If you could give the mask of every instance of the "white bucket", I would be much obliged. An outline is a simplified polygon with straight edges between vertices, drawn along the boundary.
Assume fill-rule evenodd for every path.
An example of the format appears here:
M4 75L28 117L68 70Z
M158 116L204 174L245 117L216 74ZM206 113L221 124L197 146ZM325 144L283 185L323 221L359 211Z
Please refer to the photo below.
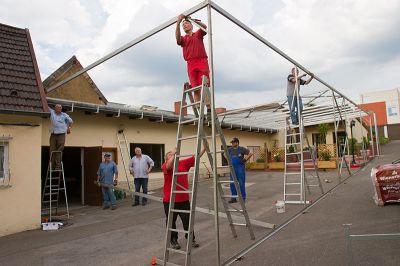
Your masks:
M276 209L277 213L284 213L285 211L285 205L284 201L277 201L276 205Z

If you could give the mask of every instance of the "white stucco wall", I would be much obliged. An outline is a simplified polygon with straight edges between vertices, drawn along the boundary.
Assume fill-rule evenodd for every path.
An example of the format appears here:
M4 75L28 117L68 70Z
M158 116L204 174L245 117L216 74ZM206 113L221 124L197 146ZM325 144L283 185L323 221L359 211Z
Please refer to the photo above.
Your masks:
M0 137L5 136L12 137L9 141L9 165L11 173L10 187L0 189L0 211L1 215L0 230L0 236L6 235L22 231L39 228L41 220L41 179L40 175L41 169L41 149L42 119L38 117L11 115L0 115L0 121L9 123L16 122L28 122L40 125L36 127L22 126L4 126L0 125Z

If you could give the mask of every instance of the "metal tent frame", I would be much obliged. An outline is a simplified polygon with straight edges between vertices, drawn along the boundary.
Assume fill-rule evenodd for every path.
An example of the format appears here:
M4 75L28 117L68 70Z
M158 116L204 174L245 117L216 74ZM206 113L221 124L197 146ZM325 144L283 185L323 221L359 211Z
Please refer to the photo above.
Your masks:
M371 112L366 112L359 108L357 104L320 78L314 74L314 79L323 85L324 90L302 96L305 99L309 99L305 105L303 114L305 127L322 123L334 123L336 137L339 123L344 123L344 125L351 119L360 119L360 123L367 116L372 137L372 115L375 122L377 117ZM288 107L285 100L280 102L254 106L230 111L218 116L220 120L226 123L232 123L240 121L240 124L257 127L263 125L267 128L276 129L284 128L284 122L288 113ZM208 26L207 30L208 34L208 53L210 72L211 108L215 109L214 73L213 54L213 38L211 10L214 10L229 20L282 57L306 73L311 75L310 71L250 28L230 14L211 0L206 0L182 13L187 16L207 7ZM119 54L158 33L176 23L178 17L174 17L166 22L133 40L121 47L115 50L74 74L51 87L46 92L50 92ZM219 216L215 215L214 223L215 229L216 255L216 264L221 266L220 255L219 224ZM216 133L214 112L212 112L212 138L211 138L213 158L213 164L217 166L216 145ZM214 197L214 212L218 213L217 171L217 167L213 167ZM379 155L378 133L376 123L375 124L377 150L377 155ZM227 265L234 261L230 260L223 263L222 265ZM328 104L329 100L333 103ZM197 24L194 20L192 23ZM344 126L345 130L348 126ZM258 245L251 245L255 247Z

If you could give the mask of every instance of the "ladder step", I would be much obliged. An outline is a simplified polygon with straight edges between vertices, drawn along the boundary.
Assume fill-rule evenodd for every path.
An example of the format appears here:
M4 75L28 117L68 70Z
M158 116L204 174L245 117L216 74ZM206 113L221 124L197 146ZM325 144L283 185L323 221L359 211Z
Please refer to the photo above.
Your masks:
M303 194L299 193L298 194L292 193L293 194L286 193L286 196L300 196Z
M299 165L302 163L300 162L287 162L286 165Z
M189 124L195 122L199 121L198 120L198 118L193 118L195 119L191 119L185 120L180 122L181 126L183 124Z
M293 142L295 143L287 143L286 146L296 145L300 145L302 143L298 142Z
M237 223L233 222L232 225L238 226L242 226L247 227L247 224L243 223Z
M177 172L173 174L178 175L186 175L190 173L193 173L191 172Z
M216 151L216 153L224 153L224 150L218 150L220 151ZM213 152L209 151L211 152L206 152L209 154L213 154Z
M169 231L175 232L188 234L190 232L185 230L179 229L177 229L169 228Z
M221 195L222 198L237 198L240 196L236 195Z
M48 200L46 201L42 201L42 203L47 203L54 202L58 202L58 200L51 200L53 201Z
M234 183L234 181L232 180L221 180L223 181L218 181L218 183Z
M194 156L194 154L184 154L180 155L176 155L176 157L181 158Z
M168 251L178 253L185 255L187 254L187 252L182 250L179 250L171 248L167 248ZM168 263L167 264L168 266Z
M287 172L286 175L299 175L302 173L300 172Z
M227 209L228 212L239 212L243 213L244 211L243 210L231 209Z
M178 194L189 194L193 192L189 190L188 190L174 190L173 193Z
M230 168L229 164L228 166L217 166L217 169L225 169Z
M292 155L301 154L301 152L295 152L291 153L286 153L286 155Z
M300 185L302 184L297 182L295 183L285 183L285 185Z
M188 210L175 209L171 209L171 212L180 213L189 213L192 211Z
M190 136L189 136L178 138L178 140L187 140L192 139L196 139L199 137L196 135L192 135Z
M55 192L51 193L44 193L44 196L54 195L58 195L58 192Z
M201 85L188 89L184 90L184 93L188 93L199 90L201 89L202 85Z
M299 133L289 133L291 134L286 134L286 136L296 136L301 134Z
M184 105L180 108L185 108L193 106L198 105L202 102L200 101L196 101L198 102L194 102L186 105Z

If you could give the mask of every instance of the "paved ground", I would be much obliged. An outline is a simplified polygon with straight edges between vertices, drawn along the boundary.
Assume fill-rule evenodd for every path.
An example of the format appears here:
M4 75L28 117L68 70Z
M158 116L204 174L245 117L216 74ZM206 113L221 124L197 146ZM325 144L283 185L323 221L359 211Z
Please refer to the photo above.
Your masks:
M162 258L165 233L163 208L160 203L152 202L146 206L131 207L130 201L126 200L119 203L119 208L114 211L90 207L77 208L73 210L70 225L53 232L37 230L16 234L0 238L0 265L149 265L152 257ZM346 265L344 232L342 224L352 222L352 233L358 234L377 233L400 233L400 203L379 207L375 205L372 199L372 186L369 175L371 167L377 164L390 162L399 157L400 142L393 142L383 148L384 156L378 158L333 190L307 212L303 214L256 248L244 256L242 260L234 262L233 265ZM248 199L246 204L251 218L280 225L301 211L303 205L286 205L286 213L276 214L274 201L282 199L282 191L283 187L282 172L248 172ZM396 240L375 242L367 241L353 243L354 261L355 265L400 265L400 241ZM193 251L192 265L206 265L215 264L214 220L212 216L197 212L195 226L197 239L201 246ZM234 239L225 220L221 218L220 232L221 240L221 256L224 261L268 234L273 230L255 226L256 241L251 240L245 229L238 230L238 238ZM212 181L202 181L199 188L198 207L212 208ZM335 171L321 172L322 180L329 179L330 183L322 182L326 191L336 186L338 182ZM313 189L309 199L317 199L321 194L317 189ZM178 263L182 262L180 255L173 255L172 260ZM184 244L185 240L180 237L180 244ZM161 195L160 191L156 191L155 195Z

